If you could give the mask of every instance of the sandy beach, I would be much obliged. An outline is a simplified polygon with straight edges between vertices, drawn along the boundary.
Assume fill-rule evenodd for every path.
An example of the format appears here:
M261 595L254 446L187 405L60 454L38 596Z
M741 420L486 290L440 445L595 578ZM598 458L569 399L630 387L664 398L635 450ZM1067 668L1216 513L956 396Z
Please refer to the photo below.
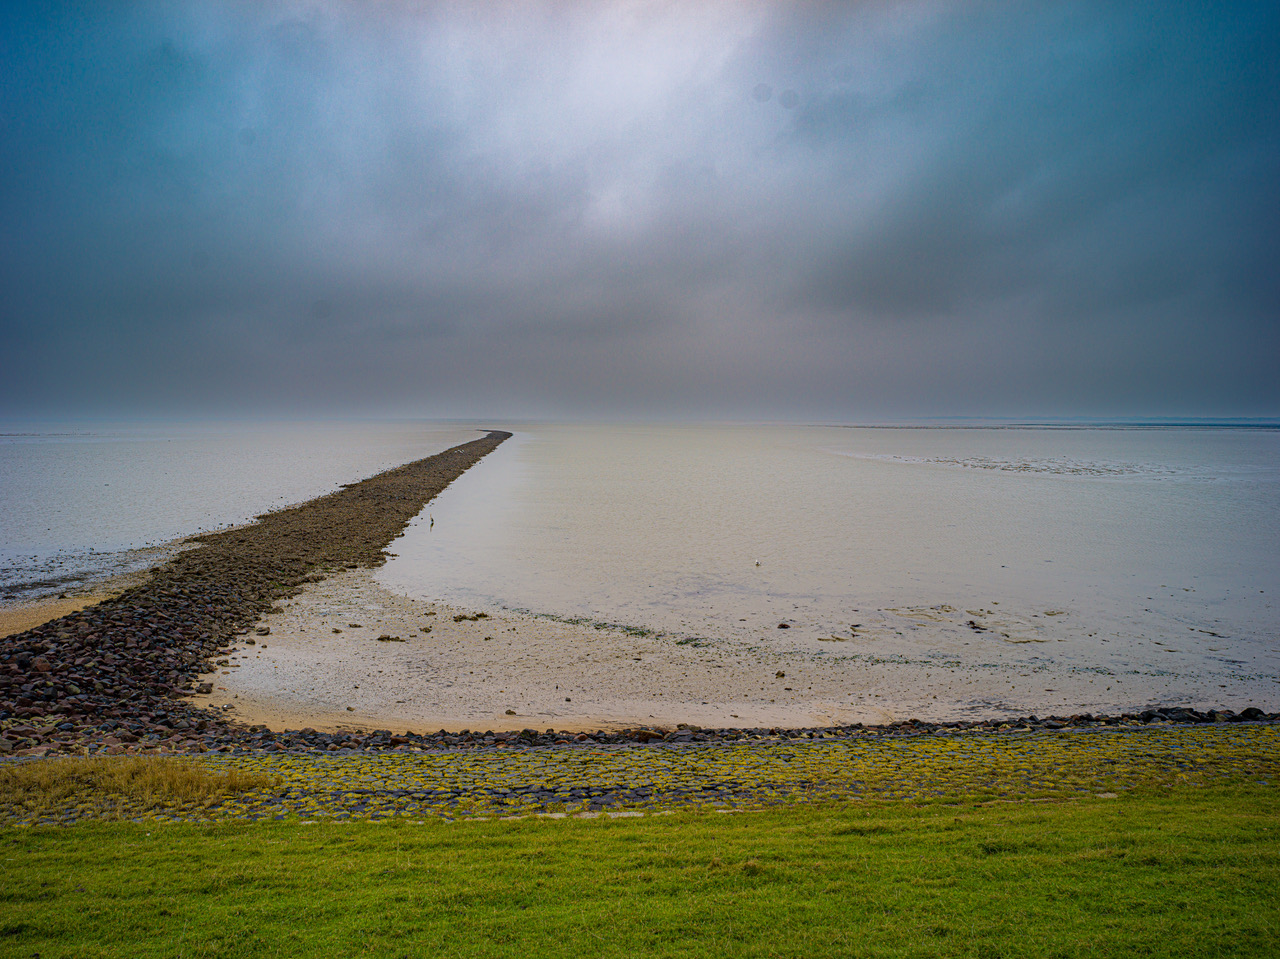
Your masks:
M314 584L267 616L228 658L228 666L201 679L214 685L213 695L193 698L195 704L230 708L231 717L272 728L437 730L549 728L574 730L687 723L702 726L832 725L856 720L851 710L829 697L838 687L805 670L788 673L784 658L764 659L681 646L668 640L513 613L485 614L407 598L379 586L371 570L348 570Z
M15 635L91 607L119 595L129 588L145 582L149 575L149 571L125 573L78 588L69 588L61 595L29 602L0 606L0 638ZM170 548L170 552L177 552L177 548Z
M62 597L0 608L0 637L5 637L27 631L35 627L78 611L102 601L115 594L113 592L96 590L83 595Z
M770 648L733 642L710 644L559 621L507 611L485 614L407 598L382 587L371 570L357 568L312 584L259 620L217 671L200 678L212 685L212 694L192 699L240 721L274 729L435 731L539 729L590 730L641 726L798 727L885 723L910 718L926 721L968 720L1034 714L1114 713L1156 702L1204 706L1246 698L1242 688L1208 696L1190 678L1174 676L1115 676L1061 667L1007 668L960 653L963 633L956 632L952 660L876 661L873 637L841 642L799 635L794 639L771 638Z

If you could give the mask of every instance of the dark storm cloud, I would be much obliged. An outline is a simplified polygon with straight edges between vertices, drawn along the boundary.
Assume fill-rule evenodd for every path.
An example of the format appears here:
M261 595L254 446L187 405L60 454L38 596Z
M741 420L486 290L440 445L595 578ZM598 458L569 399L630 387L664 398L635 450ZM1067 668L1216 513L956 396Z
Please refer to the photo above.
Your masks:
M1280 19L1269 4L662 4L526 4L498 11L477 5L302 3L153 4L47 11L34 5L5 6L0 97L0 345L5 359L0 411L373 411L501 416L575 414L870 417L931 414L1275 414L1280 203Z

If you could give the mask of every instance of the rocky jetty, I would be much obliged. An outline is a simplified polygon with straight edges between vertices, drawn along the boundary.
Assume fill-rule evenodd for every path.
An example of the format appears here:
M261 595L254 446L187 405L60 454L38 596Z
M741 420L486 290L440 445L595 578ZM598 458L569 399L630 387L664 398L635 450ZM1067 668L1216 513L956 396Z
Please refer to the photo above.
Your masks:
M212 712L196 709L181 700L239 637L276 602L336 569L382 565L386 548L426 503L511 434L496 430L482 438L377 475L300 505L263 515L254 524L191 538L196 545L155 570L146 582L110 600L3 640L0 654L0 753L78 750L86 746L126 749L133 744L161 745L179 750L240 742L248 731Z

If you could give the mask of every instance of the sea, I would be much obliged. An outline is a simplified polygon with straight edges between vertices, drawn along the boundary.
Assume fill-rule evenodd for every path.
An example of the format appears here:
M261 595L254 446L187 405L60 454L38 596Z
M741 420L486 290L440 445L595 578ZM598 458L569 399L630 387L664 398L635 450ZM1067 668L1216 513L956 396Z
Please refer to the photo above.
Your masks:
M1093 426L939 426L546 424L512 426L514 436L451 485L413 521L376 578L397 593L477 610L506 610L663 636L689 646L845 643L887 662L937 655L1078 669L1193 676L1207 686L1246 681L1262 703L1280 701L1280 429L1252 427ZM0 602L23 602L160 560L186 535L230 525L473 438L482 424L346 423L111 427L11 430L0 438Z
M659 634L688 646L807 650L863 656L868 663L953 663L1034 672L1140 676L1146 689L1194 689L1202 702L1227 687L1259 705L1280 703L1280 435L1276 429L1115 427L883 428L760 425L710 426L543 425L523 429L449 488L411 525L377 578L394 591L469 608L506 610Z
M248 522L258 515L330 492L342 485L483 435L475 428L446 424L315 422L309 423L55 424L9 426L0 430L0 604L20 604L90 587L114 576L140 571L171 556L186 536Z

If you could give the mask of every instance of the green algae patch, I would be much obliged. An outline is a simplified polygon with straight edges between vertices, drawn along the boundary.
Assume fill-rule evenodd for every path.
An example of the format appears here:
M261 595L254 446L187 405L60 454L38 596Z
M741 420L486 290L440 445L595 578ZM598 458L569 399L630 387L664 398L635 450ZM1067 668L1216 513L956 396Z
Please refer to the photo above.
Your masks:
M394 819L386 823L97 824L0 830L0 955L89 956L613 956L1257 956L1272 955L1280 924L1280 792L1269 786L1241 784L1063 801L948 805L893 802L857 805L809 804L724 815L697 809L640 818L455 822Z
M132 817L191 821L300 819L339 820L503 817L629 811L647 813L686 808L736 810L837 803L1018 801L1090 797L1234 783L1280 784L1280 726L1272 724L1075 729L858 739L504 749L465 751L364 753L342 756L308 753L267 753L203 757L189 761L214 777L239 776L245 786L204 802L133 809ZM86 821L99 816L93 795L68 795L61 804L48 802L37 810L0 799L0 824L29 825ZM106 815L119 818L119 808L111 806Z

